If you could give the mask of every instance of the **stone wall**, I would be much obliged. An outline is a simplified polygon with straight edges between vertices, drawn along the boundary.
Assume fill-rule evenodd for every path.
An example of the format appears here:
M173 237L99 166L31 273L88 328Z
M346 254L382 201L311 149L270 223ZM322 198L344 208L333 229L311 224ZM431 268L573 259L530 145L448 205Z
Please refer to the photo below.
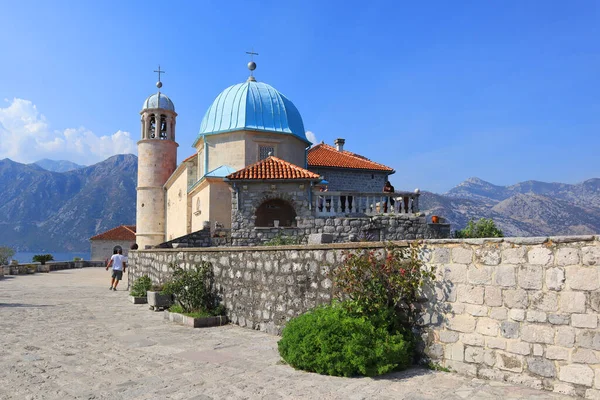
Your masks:
M112 240L91 240L91 254L90 259L94 261L104 261L110 258L113 254L113 248L116 246L121 246L123 250L123 255L127 256L131 245L135 243L134 241Z
M426 240L421 254L426 263L436 265L438 278L434 286L424 291L428 299L422 321L427 355L436 362L460 373L487 379L504 380L563 393L598 398L600 394L600 238L591 236L576 237ZM319 304L330 301L332 283L329 270L343 261L345 251L362 248L383 249L383 243L347 243L343 244L270 247L132 251L129 258L130 272L132 279L147 274L157 283L169 278L169 262L176 262L187 267L202 260L212 261L218 286L233 323L277 334L287 320Z
M382 172L351 170L345 168L341 169L325 168L309 167L309 170L322 176L328 181L327 187L329 191L344 191L367 192L381 192L388 177L388 173Z

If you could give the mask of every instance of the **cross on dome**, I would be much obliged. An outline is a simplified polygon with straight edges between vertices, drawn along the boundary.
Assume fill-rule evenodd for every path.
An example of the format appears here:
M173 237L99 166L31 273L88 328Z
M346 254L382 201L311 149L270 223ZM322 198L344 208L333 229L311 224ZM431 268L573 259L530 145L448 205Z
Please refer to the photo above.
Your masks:
M158 82L156 84L157 88L161 89L160 88L162 87L161 76L162 73L166 73L166 71L160 69L160 65L158 66L158 70L156 70L152 71L158 73Z

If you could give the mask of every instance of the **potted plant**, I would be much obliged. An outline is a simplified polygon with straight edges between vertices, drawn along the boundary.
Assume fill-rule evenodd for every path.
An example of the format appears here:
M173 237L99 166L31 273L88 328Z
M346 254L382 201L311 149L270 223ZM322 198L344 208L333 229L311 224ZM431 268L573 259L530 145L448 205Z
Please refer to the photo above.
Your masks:
M152 283L150 278L146 274L136 280L133 284L131 289L129 299L134 304L147 304L147 293L152 287Z
M157 311L169 308L173 302L172 295L163 292L163 287L155 285L150 288L152 289L147 291L147 302L151 310Z

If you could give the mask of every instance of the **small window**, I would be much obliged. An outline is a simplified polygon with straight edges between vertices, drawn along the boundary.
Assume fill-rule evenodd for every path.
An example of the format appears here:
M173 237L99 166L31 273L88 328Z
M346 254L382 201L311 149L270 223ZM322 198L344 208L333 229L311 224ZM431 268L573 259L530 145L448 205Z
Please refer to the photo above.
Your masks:
M274 146L259 146L259 160L263 160L270 156L275 154L275 150Z
M374 174L371 174L371 179L374 179Z

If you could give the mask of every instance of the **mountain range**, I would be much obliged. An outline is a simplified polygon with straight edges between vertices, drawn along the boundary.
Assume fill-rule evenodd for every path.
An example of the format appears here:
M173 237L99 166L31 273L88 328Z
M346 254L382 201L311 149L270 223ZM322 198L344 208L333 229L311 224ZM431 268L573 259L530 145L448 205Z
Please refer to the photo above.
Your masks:
M590 179L578 184L550 183L535 181L527 181L508 186L498 186L477 178L469 178L443 195L426 192L421 195L420 208L427 213L443 216L451 224L453 229L459 229L465 226L470 219L492 218L506 236L530 236L563 235L594 234L600 232L600 179Z
M79 252L90 251L89 237L122 224L135 224L137 156L129 154L113 156L102 162L87 167L63 161L41 160L37 163L23 164L6 159L0 161L0 246L11 246L18 251ZM429 215L439 215L451 223L453 230L464 228L470 219L492 218L506 236L530 236L590 234L600 233L600 179L592 179L576 184L552 183L528 181L508 186L498 186L477 178L470 178L443 194L421 192L420 209ZM66 167L67 172L57 172Z
M137 168L137 157L133 155L117 155L97 164L65 172L48 171L36 164L21 164L8 159L0 160L0 245L13 247L17 251L61 251L68 252L89 251L90 245L88 239L98 233L122 224L135 224Z

